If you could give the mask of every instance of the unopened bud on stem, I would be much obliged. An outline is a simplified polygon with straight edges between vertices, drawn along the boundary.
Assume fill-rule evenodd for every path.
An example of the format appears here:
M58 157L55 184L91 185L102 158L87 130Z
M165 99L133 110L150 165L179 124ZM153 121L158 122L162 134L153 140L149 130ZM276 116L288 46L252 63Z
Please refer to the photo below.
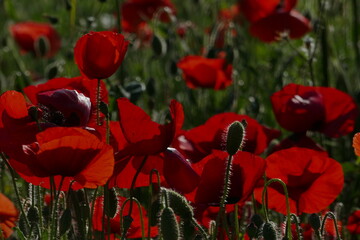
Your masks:
M235 121L229 126L227 136L226 145L226 149L229 155L235 155L238 150L242 147L243 141L245 134L245 126L243 126L248 124L244 121L243 120L244 124L238 121Z

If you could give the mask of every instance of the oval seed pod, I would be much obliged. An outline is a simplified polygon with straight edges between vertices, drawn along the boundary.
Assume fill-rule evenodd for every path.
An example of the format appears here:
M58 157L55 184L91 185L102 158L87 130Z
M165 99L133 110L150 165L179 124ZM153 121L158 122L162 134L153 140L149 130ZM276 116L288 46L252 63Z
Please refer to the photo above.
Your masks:
M184 197L178 193L172 190L168 190L167 188L168 199L170 206L176 214L177 215L181 217L183 219L192 219L194 215L193 210L193 209L188 202L185 197Z
M317 215L319 214L314 213L310 215L309 218L309 223L312 228L316 231L318 231L320 229L321 225L321 221L319 216Z
M263 236L265 240L276 240L277 238L277 234L275 226L276 225L272 222L266 222L263 227Z
M229 155L235 155L236 153L242 145L245 133L245 130L243 125L239 121L235 121L229 126L227 134L226 147L226 149Z
M165 207L167 208L164 208L161 214L160 223L160 228L162 236L164 240L178 240L180 236L179 223L178 225L174 211L169 207Z

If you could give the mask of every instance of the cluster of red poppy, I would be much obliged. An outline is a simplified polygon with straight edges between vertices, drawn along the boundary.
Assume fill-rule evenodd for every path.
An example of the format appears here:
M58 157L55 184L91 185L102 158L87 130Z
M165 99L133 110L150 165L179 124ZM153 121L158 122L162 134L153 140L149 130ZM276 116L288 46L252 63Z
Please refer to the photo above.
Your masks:
M270 142L280 136L280 131L268 128L249 116L232 113L223 113L212 116L204 124L188 130L181 129L185 118L182 105L174 99L169 104L170 120L163 124L156 123L139 107L126 98L117 99L118 121L110 121L104 113L99 113L100 102L108 103L108 92L102 79L112 76L123 62L129 43L121 34L108 31L87 33L79 39L74 49L74 58L82 76L71 78L55 78L44 83L24 88L22 93L15 91L7 91L0 96L0 151L6 153L12 168L27 182L49 189L53 180L57 189L63 191L104 186L128 189L149 186L149 176L154 168L158 170L162 186L174 189L184 195L195 208L195 217L207 228L210 220L215 220L223 190L226 158L230 155L224 151L227 127L235 121L247 121L246 135L242 150L233 155L232 164L231 187L226 200L228 210L234 211L233 204L243 206L253 193L257 202L262 203L264 174L268 180L278 178L287 184L291 212L298 214L319 212L327 208L341 192L344 182L342 167L305 134L309 131L317 131L333 139L353 132L358 110L354 100L347 94L336 89L327 87L312 87L290 84L270 96L275 116L280 126L294 134L272 149L273 153L264 159L260 156L269 148ZM244 0L239 3L241 11L251 24L250 33L266 43L277 40L281 32L288 31L289 38L299 38L310 30L310 22L293 9L297 1L264 1ZM208 58L193 55L182 58L177 65L182 71L187 86L218 89L223 89L232 83L232 65L223 58ZM134 32L155 16L166 22L176 10L169 0L150 1L132 0L124 3L122 7L122 26L125 31ZM11 26L11 32L23 50L36 52L40 36L47 39L49 47L46 57L52 57L60 47L60 41L56 32L47 25L26 23ZM6 211L0 208L0 226L5 236L9 236L18 214L14 206L1 194L0 205L9 206ZM275 184L268 188L268 207L280 213L286 214L284 190ZM99 197L94 204L93 226L95 230L103 231L103 197ZM137 209L133 214L132 228L126 235L130 238L140 238L141 219ZM352 233L359 233L359 211L350 217L348 228ZM118 210L115 217L111 219L111 234L120 234L120 215ZM158 229L152 226L150 236L158 236ZM122 202L126 199L119 196L117 201ZM144 216L144 224L151 220ZM165 6L170 11L161 11ZM142 212L146 215L145 207Z

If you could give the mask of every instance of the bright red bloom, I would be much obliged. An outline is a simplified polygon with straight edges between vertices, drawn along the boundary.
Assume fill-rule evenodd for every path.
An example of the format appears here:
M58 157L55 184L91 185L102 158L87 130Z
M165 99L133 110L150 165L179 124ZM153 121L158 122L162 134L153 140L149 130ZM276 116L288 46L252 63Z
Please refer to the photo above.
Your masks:
M333 202L342 190L344 182L344 177L341 165L333 159L326 156L321 152L303 148L298 148L294 147L276 152L266 158L266 175L269 179L280 178L287 186L289 195L290 211L298 215L302 213L317 213L324 209ZM285 196L281 185L277 183L273 183L268 188L268 207L283 214L286 214ZM257 201L261 202L263 187L255 189L255 197Z
M280 133L278 130L273 130L261 125L255 120L245 115L241 115L234 113L221 113L209 118L204 124L184 132L177 137L177 141L175 147L193 162L197 162L211 153L213 149L224 150L225 146L224 140L225 132L228 126L235 121L240 121L245 120L247 123L245 141L243 145L243 151L250 152L259 155L265 150L273 139L279 137Z
M346 227L351 234L360 234L360 210L356 210L349 216L348 220L347 225Z
M170 14L175 14L175 8L173 4L172 4L170 0L128 0L123 3L121 8L122 26L125 32L136 32L139 27L142 23L147 22L153 18L154 18L156 14L160 13L160 20L167 23L170 19L168 13L163 12L165 7L172 13Z
M187 56L178 61L177 65L183 72L183 77L188 87L193 88L212 88L216 90L224 89L232 83L232 64L227 64L225 59L211 59L199 56Z
M12 148L12 145L25 145L34 142L36 133L49 127L60 126L66 126L91 127L100 130L105 127L100 127L95 124L95 96L96 82L80 78L61 78L53 79L44 84L26 87L24 91L31 102L27 102L21 93L14 91L8 91L0 96L0 148L4 149L7 148ZM103 92L101 100L107 103L107 93L104 85L102 82ZM40 125L36 124L36 119Z
M13 231L12 228L15 227L15 222L18 218L19 214L15 206L6 196L1 193L0 194L0 231L2 231L2 234L6 240L11 235Z
M132 210L131 216L133 220L129 229L126 236L126 239L130 239L135 238L137 239L142 237L141 228L141 220L143 220L144 227L145 231L145 236L148 236L148 224L149 218L148 218L146 209L144 207L140 207L142 208L143 219L140 218L140 212L136 204L134 204ZM94 230L99 231L103 230L102 218L103 220L103 197L98 197L95 202L94 211L92 222ZM122 205L126 198L118 196L118 210L113 218L110 219L110 232L112 240L119 239L115 237L115 234L121 235L120 216L120 209ZM150 237L156 237L158 234L158 227L153 225L150 229ZM127 215L129 211L129 201L123 210L123 216Z
M23 53L32 52L36 54L36 49L37 41L42 37L48 42L49 46L48 52L46 53L46 57L51 57L55 55L58 51L61 45L61 41L59 36L55 29L51 25L46 23L26 22L18 23L10 26L10 31L15 40Z
M192 165L193 169L197 172L200 177L200 180L196 189L190 194L186 197L191 201L197 204L211 204L218 205L222 196L226 164L227 160L229 156L226 152L215 150L209 155L197 163ZM264 173L265 169L265 162L262 158L247 152L238 151L233 157L232 164L232 173L230 179L230 189L227 200L227 203L236 203L243 204L249 197L253 191L258 181Z
M281 0L240 0L239 3L240 8L242 12L247 19L247 20L251 22L255 22L263 18L268 16L280 8L285 11L288 12L292 9L294 8L297 3L297 0L286 0L283 2L284 6L280 6Z
M264 42L270 42L277 41L281 40L281 34L284 33L288 37L292 39L297 39L303 36L311 30L311 25L309 20L298 12L294 10L289 12L280 10L273 13L253 23L250 27L250 33Z
M28 145L23 145L21 150L9 152L10 159L10 163L20 176L29 182L35 185L39 185L46 188L50 188L49 177L54 177L58 189L61 178L65 178L61 189L64 191L68 189L71 182L75 181L72 185L74 189L85 188L94 188L105 184L113 172L114 162L113 151L110 146L102 142L94 135L80 128L73 128L55 127L49 128L41 132L36 135L36 142Z
M352 97L345 93L334 88L326 87L313 87L294 84L289 84L282 89L271 96L271 101L276 118L280 125L287 130L295 132L303 132L308 130L313 131L318 131L325 134L326 136L335 138L338 137L343 136L353 131L356 118L358 114L358 109Z
M147 158L146 163L140 172L136 182L136 187L145 186L149 185L149 174L152 169L157 169L162 176L161 180L167 180L170 185L178 190L186 192L192 191L196 184L192 180L196 181L197 175L193 171L188 162L176 151L168 148L182 126L184 119L184 114L181 104L173 100L170 105L171 122L163 125L157 123L151 120L150 116L145 113L142 109L133 104L126 98L118 98L119 118L119 123L111 123L111 130L113 138L112 141L115 151L116 164L113 177L110 181L110 186L116 186L124 188L130 188L131 181L145 156ZM185 184L183 183L179 184L179 179L177 179L177 174L187 177L189 181ZM173 172L171 166L178 166L178 172ZM166 168L167 173L164 172Z
M79 68L82 74L91 79L102 79L107 78L114 74L115 72L121 64L123 60L127 50L129 42L125 39L123 35L114 32L108 31L104 31L100 32L91 32L82 36L77 42L74 49L74 53L75 61Z

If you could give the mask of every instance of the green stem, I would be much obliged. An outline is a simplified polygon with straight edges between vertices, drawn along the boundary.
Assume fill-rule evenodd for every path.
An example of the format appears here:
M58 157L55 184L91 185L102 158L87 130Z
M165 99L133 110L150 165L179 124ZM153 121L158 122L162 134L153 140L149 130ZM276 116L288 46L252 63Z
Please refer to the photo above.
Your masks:
M235 240L238 240L239 238L240 233L239 226L238 211L238 204L235 204L235 217L234 215L235 219L234 218L235 222Z
M54 183L55 185L54 190L56 194L55 197L54 201L54 205L53 209L51 222L52 222L51 226L51 230L50 239L52 240L54 236L54 239L58 239L57 235L58 223L58 216L57 212L59 197L61 192L62 184L63 186L64 177L62 177L59 186L59 190L57 190L55 181Z
M209 239L209 237L205 230L196 220L197 219L192 218L191 221L191 222L194 226L198 228L199 232L200 232L204 239Z
M143 214L140 202L135 198L133 197L129 197L131 198L126 199L123 204L120 211L120 225L122 230L123 228L123 211L127 203L130 202L130 207L133 201L134 202L137 204L139 210L140 220L142 236L142 240L145 240L145 231L143 219ZM126 233L125 230L122 234L122 238L120 239L125 239L127 231Z
M287 236L289 240L292 240L291 226L290 209L289 199L288 192L286 185L281 179L277 178L272 178L274 179L271 179L265 183L263 192L262 193L262 197L263 211L265 215L266 221L267 222L269 222L269 219L267 205L267 201L266 197L267 193L267 187L272 183L277 182L281 184L283 188L285 196L286 204L286 210L287 214L286 218L287 224L285 236Z
M341 239L338 229L337 224L337 220L335 215L331 212L327 212L324 217L321 225L321 231L320 229L321 235L324 235L324 231L325 225L327 218L331 218L333 220L334 226L336 233L337 240L341 240Z
M225 202L228 195L230 184L230 177L231 169L232 155L229 155L227 162L225 174L224 183L223 194L220 201L220 207L219 212L216 219L216 226L214 230L214 236L213 236L216 240L218 228L220 223L220 219L222 218L222 215L226 214L225 207ZM222 224L226 224L225 222Z
M118 31L120 34L122 30L121 15L120 7L122 6L121 2L118 1L120 0L115 0L115 5L117 20L117 25Z
M88 235L88 239L91 240L92 238L92 220L95 207L95 205L97 194L99 188L98 186L95 190L92 200L92 204L90 213L89 222Z
M352 33L353 45L355 52L355 54L356 64L359 69L360 66L360 52L358 42L359 44L359 26L358 21L359 17L358 10L358 0L352 0L353 19L353 31Z
M151 197L149 199L147 213L149 219L147 229L148 227L148 230L147 239L150 240L151 236L151 221L150 221L152 213L152 205L153 189L153 185L152 181L153 177L153 174L156 174L158 187L159 190L161 186L160 179L160 175L158 171L159 170L153 169L150 171L149 180L149 192Z
M14 171L9 163L6 158L4 154L5 153L0 152L0 155L3 161L9 170L11 175L11 177L15 192L18 202L18 203L21 213L23 216L27 227L30 228L30 224L28 220L27 215L26 215L22 205L18 188L15 181L15 175Z

